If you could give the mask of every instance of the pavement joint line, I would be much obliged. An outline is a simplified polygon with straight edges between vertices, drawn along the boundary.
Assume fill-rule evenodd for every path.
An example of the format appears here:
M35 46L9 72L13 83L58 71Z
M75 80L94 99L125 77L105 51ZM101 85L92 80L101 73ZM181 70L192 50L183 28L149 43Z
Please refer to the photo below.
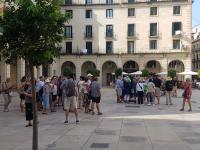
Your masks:
M84 148L90 139L94 134L93 131L86 141L82 146L80 150L84 150ZM102 124L103 120L103 117L102 119L101 117L100 122L96 127L96 129L100 127L99 126Z
M146 129L147 136L150 141L150 145L151 144L153 150L155 150L152 140L149 134L148 129L146 123L146 122L143 118L144 123L145 131Z
M124 121L124 119L122 119L122 121L120 129L120 133L118 137L119 137L117 144L116 150L118 150L120 140L122 129Z

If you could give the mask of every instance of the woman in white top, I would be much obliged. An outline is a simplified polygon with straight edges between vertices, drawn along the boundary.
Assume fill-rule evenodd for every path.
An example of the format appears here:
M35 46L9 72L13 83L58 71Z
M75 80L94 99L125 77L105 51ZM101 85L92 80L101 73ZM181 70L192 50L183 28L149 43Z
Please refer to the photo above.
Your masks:
M143 104L144 88L144 84L143 86L142 80L139 80L138 84L137 82L136 88L138 95L138 104Z

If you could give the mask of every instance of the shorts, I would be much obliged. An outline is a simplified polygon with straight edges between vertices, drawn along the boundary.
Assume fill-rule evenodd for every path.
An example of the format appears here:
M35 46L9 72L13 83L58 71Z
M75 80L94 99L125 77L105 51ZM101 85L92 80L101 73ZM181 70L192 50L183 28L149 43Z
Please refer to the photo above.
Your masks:
M24 94L20 94L20 99L25 100L25 95Z
M52 95L52 101L55 102L57 97L57 95Z
M95 103L100 103L101 97L92 97L92 102Z
M42 104L43 102L43 107L47 109L49 108L49 97L51 96L47 95L43 95L43 100Z
M117 88L116 91L117 96L122 96L122 88Z
M64 97L64 109L67 110L65 109L69 110L71 105L72 108L77 108L77 102L75 98L75 96L70 96L72 97Z
M160 88L156 87L155 90L155 96L157 97L161 97L161 92Z
M177 91L177 86L173 86L173 90L171 91Z

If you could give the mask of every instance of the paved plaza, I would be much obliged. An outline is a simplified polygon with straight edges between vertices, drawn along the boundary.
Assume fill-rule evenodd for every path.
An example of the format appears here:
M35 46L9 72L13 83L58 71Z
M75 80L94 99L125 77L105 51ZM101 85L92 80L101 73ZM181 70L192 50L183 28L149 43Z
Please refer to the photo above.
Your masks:
M181 97L173 99L174 105L170 106L165 106L165 97L162 97L162 101L160 106L148 106L144 105L140 106L133 104L117 104L114 90L106 88L102 90L103 95L102 98L102 109L103 115L101 116L84 114L82 111L80 114L80 124L76 125L74 115L70 114L70 121L69 125L63 124L65 118L61 106L56 113L51 113L47 116L43 115L39 111L39 148L42 150L200 150L200 104L199 100L200 94L199 90L194 90L192 98L193 112L178 112L182 102ZM32 128L28 128L24 127L26 123L25 119L25 115L19 112L19 100L17 96L13 98L13 102L11 105L11 111L7 113L2 112L2 107L3 101L1 97L0 104L0 150L31 150L32 136ZM182 91L179 91L179 96L181 95Z

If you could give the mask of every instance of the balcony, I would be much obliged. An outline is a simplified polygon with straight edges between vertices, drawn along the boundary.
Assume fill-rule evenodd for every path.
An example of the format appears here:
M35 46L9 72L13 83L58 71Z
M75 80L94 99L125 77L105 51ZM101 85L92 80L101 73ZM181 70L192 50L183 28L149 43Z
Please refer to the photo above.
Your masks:
M106 32L106 38L114 38L114 37L113 34L114 36L113 32Z
M137 39L138 35L133 32L128 32L127 35L127 39Z
M93 33L86 33L88 32L84 33L84 39L93 39Z
M73 38L73 34L71 34L73 33L69 34L68 33L64 35L64 39L68 40L72 40Z
M158 32L154 34L149 34L149 38L155 39L160 38L162 37L162 33Z
M74 6L78 5L76 6L96 5L114 5L129 4L134 4L145 3L149 4L154 3L169 2L173 3L174 2L191 2L191 0L113 0L112 3L107 3L107 1L105 0L92 0L92 3L85 3L85 0L65 0L64 3L65 6L69 6L74 5Z

